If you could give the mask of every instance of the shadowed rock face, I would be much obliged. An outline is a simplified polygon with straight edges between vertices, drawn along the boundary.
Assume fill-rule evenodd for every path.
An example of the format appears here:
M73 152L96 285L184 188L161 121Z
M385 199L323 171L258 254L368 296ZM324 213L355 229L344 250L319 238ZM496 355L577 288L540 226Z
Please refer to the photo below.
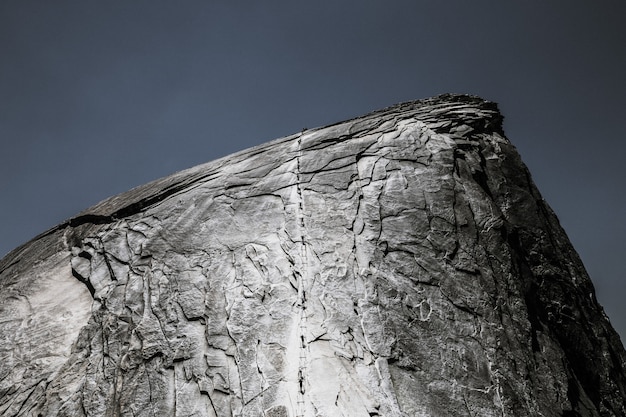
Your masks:
M591 281L553 213L540 196L514 148L504 136L496 105L475 97L448 95L394 106L347 122L294 135L167 177L102 202L10 253L0 264L0 416L390 416L625 416L626 397L625 351L595 298Z

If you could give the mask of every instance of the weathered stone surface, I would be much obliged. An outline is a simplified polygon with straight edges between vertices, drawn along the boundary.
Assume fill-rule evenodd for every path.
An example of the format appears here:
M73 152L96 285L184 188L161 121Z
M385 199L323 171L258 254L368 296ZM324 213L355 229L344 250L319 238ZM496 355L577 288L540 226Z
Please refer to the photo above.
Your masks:
M10 253L0 264L0 415L5 416L445 416L624 416L626 399L626 353L596 300L590 280L553 213L541 198L514 148L504 136L497 106L475 97L448 95L399 105L349 121L287 137L150 183L105 201Z

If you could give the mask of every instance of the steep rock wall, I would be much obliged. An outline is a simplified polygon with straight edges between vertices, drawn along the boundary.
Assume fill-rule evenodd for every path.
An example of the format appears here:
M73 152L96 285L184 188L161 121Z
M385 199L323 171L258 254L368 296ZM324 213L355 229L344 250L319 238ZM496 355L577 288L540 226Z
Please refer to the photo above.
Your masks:
M297 134L167 177L102 202L10 253L0 264L0 414L4 416L401 416L624 416L626 397L625 351L596 300L589 277L551 210L543 201L513 146L503 135L501 115L494 104L475 97L447 95L395 106L349 121Z

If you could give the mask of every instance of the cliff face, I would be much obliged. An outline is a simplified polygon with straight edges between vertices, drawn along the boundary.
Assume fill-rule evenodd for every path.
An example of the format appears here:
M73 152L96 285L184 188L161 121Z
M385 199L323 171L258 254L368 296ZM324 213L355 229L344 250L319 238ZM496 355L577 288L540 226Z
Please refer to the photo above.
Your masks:
M159 180L105 201L10 253L0 264L0 415L5 416L409 416L626 416L626 353L596 300L590 280L557 220L538 192L514 148L504 136L497 106L472 96L445 96L403 104L324 128L309 130Z

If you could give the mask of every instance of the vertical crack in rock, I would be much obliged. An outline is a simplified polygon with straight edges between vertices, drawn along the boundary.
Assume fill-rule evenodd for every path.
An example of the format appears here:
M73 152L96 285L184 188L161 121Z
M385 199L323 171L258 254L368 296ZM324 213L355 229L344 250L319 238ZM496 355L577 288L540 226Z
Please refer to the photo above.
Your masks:
M297 334L299 350L298 359L298 373L297 377L298 385L296 415L298 417L304 417L305 413L305 398L307 379L307 343L306 339L307 335L306 319L307 311L307 271L308 265L304 203L302 191L301 158L302 160L302 141L303 131L299 136L297 142L296 177L297 207L296 216L300 234L299 238L300 266L296 272L298 280L298 292L297 303L298 311L298 329Z
M337 416L363 417L454 416L626 416L626 352L595 298L593 286L554 214L541 198L518 154L503 133L497 105L472 96L445 95L397 105L351 120L293 135L169 176L102 202L17 249L0 262L0 416L95 416L296 417Z

